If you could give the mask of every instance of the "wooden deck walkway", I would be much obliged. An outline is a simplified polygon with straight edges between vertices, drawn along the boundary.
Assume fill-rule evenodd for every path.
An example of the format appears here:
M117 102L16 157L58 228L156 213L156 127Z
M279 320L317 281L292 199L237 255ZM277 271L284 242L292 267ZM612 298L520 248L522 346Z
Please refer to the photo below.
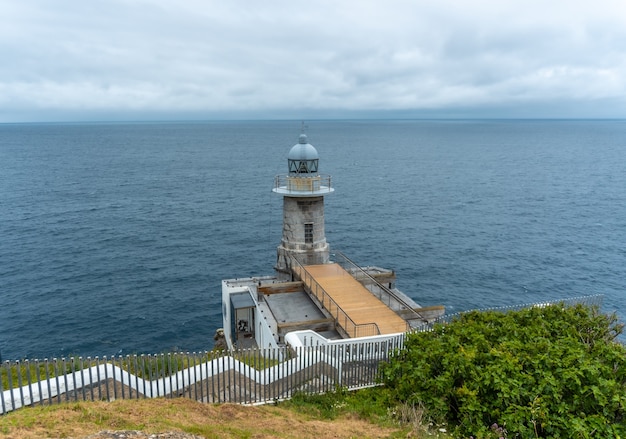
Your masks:
M304 267L315 280L350 318L356 324L376 323L381 334L391 334L407 331L407 322L398 315L375 296L338 264L309 265Z

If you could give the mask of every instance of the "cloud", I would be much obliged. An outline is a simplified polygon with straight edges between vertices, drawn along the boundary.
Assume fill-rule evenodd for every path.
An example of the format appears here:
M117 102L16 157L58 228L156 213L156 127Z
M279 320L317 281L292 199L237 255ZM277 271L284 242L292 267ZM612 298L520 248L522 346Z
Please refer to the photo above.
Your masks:
M3 0L0 22L0 55L5 62L0 70L0 120L13 113L27 118L28 113L53 117L61 111L89 114L158 113L169 115L269 114L310 109L337 114L370 110L387 112L462 111L471 117L473 109L524 106L555 111L576 101L583 110L588 101L589 117L598 116L596 102L603 100L612 106L601 106L603 116L625 117L626 75L626 8L621 1L603 0L592 3L580 1L483 1L463 2L395 1L298 2L288 1L244 2L144 0L94 0L89 2L29 0L14 2Z

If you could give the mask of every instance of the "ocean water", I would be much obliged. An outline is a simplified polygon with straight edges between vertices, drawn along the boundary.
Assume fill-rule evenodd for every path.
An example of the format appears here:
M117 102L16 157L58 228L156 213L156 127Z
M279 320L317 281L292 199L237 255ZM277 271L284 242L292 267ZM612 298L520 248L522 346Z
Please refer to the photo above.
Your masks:
M282 197L270 192L275 174L286 173L286 155L300 133L300 121L256 121L246 122L51 124L0 124L0 354L3 359L160 352L175 349L198 351L212 348L214 331L221 326L221 278L271 274L281 230ZM605 294L603 309L625 318L626 246L626 121L309 121L306 133L320 155L320 172L332 175L336 192L326 197L326 230L328 243L361 265L375 265L396 269L398 287L424 306L442 304L452 311L544 301L593 294Z

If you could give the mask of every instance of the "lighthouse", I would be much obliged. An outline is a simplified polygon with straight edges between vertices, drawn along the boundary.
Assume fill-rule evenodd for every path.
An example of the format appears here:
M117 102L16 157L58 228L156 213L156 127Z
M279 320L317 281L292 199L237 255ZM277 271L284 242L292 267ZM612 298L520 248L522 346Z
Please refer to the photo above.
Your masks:
M331 176L319 174L319 156L315 147L308 142L307 136L303 133L299 137L299 142L290 149L287 159L288 174L275 176L273 192L283 196L283 219L282 238L277 250L277 262L275 267L281 277L286 278L291 277L291 258L296 258L302 265L313 265L324 264L329 261L329 246L325 237L324 214L324 196L335 191L331 185Z
M287 173L275 177L272 191L283 198L282 238L278 247L274 274L222 280L223 337L229 349L258 347L275 348L288 345L329 344L344 338L380 341L381 336L395 336L443 315L444 307L422 308L409 297L395 287L395 271L377 266L359 266L336 249L330 254L325 234L324 197L334 192L329 175L319 174L319 156L315 147L309 143L306 135L301 133L297 144L290 149L287 158Z

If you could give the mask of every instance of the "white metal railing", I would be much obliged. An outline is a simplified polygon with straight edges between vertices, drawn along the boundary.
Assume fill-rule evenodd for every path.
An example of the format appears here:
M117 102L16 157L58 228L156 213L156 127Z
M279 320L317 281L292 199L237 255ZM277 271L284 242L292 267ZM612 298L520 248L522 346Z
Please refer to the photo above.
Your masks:
M377 385L379 365L403 345L405 334L381 335L356 339L328 340L313 331L290 332L286 337L288 346L279 348L242 350L228 352L176 353L107 357L6 361L0 364L0 415L25 406L49 404L81 400L103 400L166 397L186 397L209 403L225 403L260 404L290 398L295 392L322 393L334 390L338 386L353 389ZM546 306L555 304L601 306L603 295L595 295L546 302L485 309L481 310L506 312L525 308ZM438 322L444 324L464 313L459 313L442 317ZM433 327L429 324L413 330L428 331Z
M273 191L281 193L291 193L300 194L304 193L321 194L333 192L330 175L318 174L319 175L305 177L301 176L281 175L275 176Z
M392 352L388 341L382 342L373 341L350 345L302 346L294 348L236 350L232 352L174 353L155 355L131 355L115 357L12 361L7 361L0 365L0 415L25 406L49 404L81 400L104 400L167 397L188 397L202 402L256 404L291 398L294 392L321 393L333 390L338 386L356 388L377 385L379 362L387 359Z

